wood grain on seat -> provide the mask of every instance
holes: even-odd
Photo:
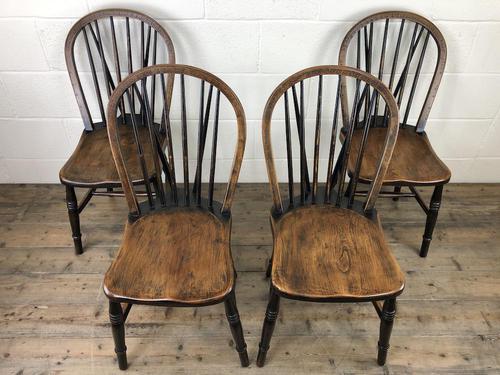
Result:
[[[96,187],[113,184],[120,185],[120,180],[111,151],[106,128],[101,128],[88,132],[84,131],[76,148],[72,155],[60,171],[60,179],[62,183],[85,187]],[[132,126],[119,126],[119,134],[122,151],[127,164],[128,170],[134,182],[141,182],[143,178],[136,149]],[[151,175],[154,174],[154,165],[152,157],[152,151],[150,147],[145,147],[145,154],[148,171]],[[141,144],[145,145],[149,145],[149,132],[145,126],[138,127]]]
[[[400,127],[396,144],[388,170],[383,183],[387,185],[396,184],[429,185],[448,182],[451,176],[450,170],[440,159],[434,151],[425,133],[416,133],[414,127]],[[378,159],[384,144],[386,133],[386,128],[372,128],[369,132],[368,138],[364,153],[359,179],[363,182],[370,182],[373,178],[378,163]],[[352,147],[348,165],[350,176],[354,170],[362,133],[362,129],[355,129],[353,136]]]
[[[275,234],[272,273],[272,283],[281,292],[292,297],[312,299],[345,300],[360,300],[372,298],[385,298],[399,294],[404,289],[404,277],[385,240],[382,230],[378,224],[352,210],[326,205],[312,205],[298,208],[288,212],[273,225]]]
[[[223,222],[213,214],[206,210],[194,207],[182,207],[155,212],[144,216],[135,222],[126,224],[124,238],[119,253],[107,272],[104,281],[105,293],[109,298],[132,302],[203,304],[220,301],[231,291],[234,284],[234,272],[230,249],[230,230],[229,222]]]

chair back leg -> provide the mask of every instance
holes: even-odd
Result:
[[[80,225],[78,205],[75,192],[75,187],[66,185],[66,200],[69,218],[75,250],[75,253],[78,255],[83,253],[83,249],[81,237]]]
[[[124,318],[123,311],[120,303],[109,301],[109,316],[111,324],[112,329],[112,333],[115,345],[115,352],[117,356],[118,363],[120,370],[126,370],[128,366],[127,362],[126,351],[125,339]]]
[[[247,352],[247,346],[244,339],[243,331],[242,326],[237,308],[235,295],[233,290],[225,301],[225,311],[230,327],[233,338],[235,342],[235,346],[240,358],[241,366],[244,367],[249,367],[249,360]]]
[[[385,364],[389,347],[389,343],[396,311],[396,299],[389,299],[384,301],[384,302],[380,318],[381,318],[380,331],[378,345],[378,350],[377,363],[381,366]]]
[[[279,311],[280,297],[271,288],[269,302],[267,308],[263,325],[261,340],[259,344],[259,349],[257,361],[257,366],[262,367],[264,366],[267,353],[276,322],[278,315]]]
[[[420,256],[425,257],[427,256],[430,244],[437,219],[442,197],[443,185],[436,186],[432,195],[426,222],[425,230],[420,251]]]
[[[397,194],[401,193],[401,186],[395,186],[394,189],[394,193]],[[397,197],[393,197],[393,201],[398,201],[399,199],[399,197],[395,196]]]

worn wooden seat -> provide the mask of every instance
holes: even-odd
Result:
[[[161,63],[175,63],[174,46],[166,30],[152,18],[139,12],[125,9],[103,9],[84,16],[73,25],[67,36],[65,46],[65,55],[66,65],[85,129],[76,148],[60,172],[60,182],[65,185],[68,213],[76,255],[83,252],[82,237],[80,227],[80,214],[93,196],[123,196],[123,192],[114,189],[121,185],[112,157],[106,130],[107,123],[106,106],[113,91],[123,78],[140,68]],[[135,108],[127,110],[124,101],[120,105],[120,116],[129,126],[120,129],[125,155],[129,155],[133,150],[134,136],[131,130],[131,113],[136,113],[136,122],[141,123],[145,121],[145,108],[138,103],[137,114]],[[141,175],[137,159],[131,162],[131,171],[134,184],[143,184],[144,179],[151,179],[155,175],[145,176]],[[87,192],[78,202],[75,188],[88,188]],[[170,100],[173,82],[167,78],[167,99]],[[139,135],[142,139],[148,133],[143,126],[139,126]],[[148,150],[146,158],[148,164],[152,160]],[[137,92],[131,92],[132,97],[137,97]]]
[[[60,179],[62,183],[80,187],[96,188],[99,187],[120,186],[120,181],[112,155],[110,147],[106,128],[103,127],[90,132],[84,131],[76,148],[72,155],[65,164],[60,172]],[[136,153],[132,127],[127,125],[120,125],[119,129],[120,141],[122,145],[122,149],[125,157],[130,166],[130,173],[135,184],[140,183],[144,180]],[[145,148],[146,159],[149,171],[154,171],[151,148]],[[147,128],[143,126],[139,126],[139,136],[143,143],[149,135]]]
[[[273,251],[266,274],[270,279],[270,293],[263,326],[257,361],[257,366],[264,366],[272,335],[279,313],[280,301],[282,297],[315,302],[372,302],[381,320],[377,362],[381,365],[385,363],[389,346],[389,341],[396,310],[396,298],[404,290],[404,276],[386,242],[374,207],[396,143],[399,120],[397,103],[386,86],[375,77],[358,69],[344,66],[326,65],[307,68],[292,75],[278,85],[267,101],[262,120],[262,134],[266,164],[273,200],[271,219],[273,234]],[[373,104],[381,100],[387,107],[387,126],[382,147],[378,149],[376,173],[363,202],[355,201],[354,191],[358,182],[361,158],[357,158],[350,185],[346,184],[349,156],[353,151],[352,142],[354,130],[358,124],[366,135],[376,111]],[[284,134],[286,139],[287,189],[279,188],[271,141],[278,132],[270,129],[281,123],[272,116],[278,104],[284,109]],[[314,137],[306,151],[306,128],[313,121],[306,121],[305,96],[315,106]],[[355,115],[339,122],[341,86],[350,87],[342,98],[344,106],[349,106]],[[335,148],[342,124],[347,131],[340,152]],[[294,158],[294,143],[298,145],[298,164]],[[293,127],[290,113],[292,104],[295,117]],[[300,182],[300,194],[295,192],[296,182]],[[360,156],[367,142],[360,142]],[[369,93],[367,101],[362,96],[362,92]],[[323,173],[319,172],[321,164],[325,167]],[[334,103],[322,103],[333,98]],[[313,162],[308,163],[308,154]],[[314,101],[315,88],[318,93]],[[308,94],[304,93],[308,84]],[[308,173],[312,165],[312,175]],[[325,183],[320,185],[320,177]]]
[[[351,300],[384,299],[398,294],[404,289],[404,277],[384,238],[383,232],[377,220],[373,221],[354,211],[329,205],[311,205],[294,209],[288,212],[273,226],[274,240],[272,271],[273,285],[281,292],[293,298],[317,300]]]
[[[425,132],[421,133],[415,132],[414,127],[401,127],[398,134],[398,138],[388,170],[384,180],[384,185],[429,185],[442,184],[448,182],[451,177],[451,172],[436,154],[433,149]],[[363,156],[359,179],[361,182],[370,183],[375,175],[378,158],[383,147],[386,133],[386,128],[372,128],[369,133]],[[351,176],[355,168],[356,159],[362,136],[362,129],[356,129],[353,135],[353,150],[350,155],[349,164],[349,173]]]
[[[207,210],[195,207],[186,207],[174,210],[165,210],[145,216],[132,223],[127,223],[121,247],[118,254],[106,274],[104,281],[104,289],[107,296],[115,300],[132,303],[155,303],[208,304],[223,300],[231,291],[234,283],[234,272],[230,249],[230,227],[227,220],[223,220]]]
[[[141,69],[124,79],[113,92],[108,105],[108,135],[111,150],[129,209],[129,213],[121,248],[105,276],[104,291],[109,300],[110,318],[119,368],[126,369],[128,365],[125,342],[125,321],[132,305],[143,304],[177,307],[192,307],[223,303],[241,366],[248,367],[249,361],[242,326],[236,304],[235,288],[236,278],[230,247],[231,219],[231,207],[244,152],[246,136],[246,125],[243,107],[234,92],[219,78],[203,70],[191,66],[171,64],[153,66]],[[219,112],[221,107],[225,109],[224,117],[237,127],[233,165],[219,176],[229,176],[224,197],[220,202],[214,198],[214,187],[216,176],[219,127]],[[130,145],[121,143],[119,111],[122,105],[134,111],[136,101],[142,105],[148,137],[133,137],[136,160],[123,152]],[[146,193],[140,196],[134,186],[132,169],[138,160],[142,176],[153,174],[159,177],[144,182]],[[179,100],[174,107],[168,99],[168,86],[162,85],[169,77],[175,82],[176,96]],[[188,121],[188,109],[197,106],[198,121]],[[194,125],[197,129],[197,147],[188,141]],[[190,164],[188,145],[196,150],[196,165]],[[152,152],[153,166],[148,165],[144,150],[148,147]],[[204,166],[206,153],[210,154],[209,173]],[[135,134],[141,124],[133,119],[131,126]],[[200,94],[193,103],[194,92],[197,87]],[[129,93],[134,89],[137,96],[135,102]],[[224,135],[224,147],[228,147],[230,140]],[[161,128],[153,122],[161,117]],[[178,116],[181,121],[171,121],[171,116]],[[182,156],[176,163],[176,149]],[[203,179],[208,182],[207,190],[202,184]],[[127,302],[127,308],[123,311],[122,302]]]
[[[384,186],[394,186],[393,192],[384,191],[380,196],[391,197],[396,201],[401,197],[414,197],[422,208],[427,217],[419,255],[425,257],[428,253],[442,198],[443,186],[451,179],[451,172],[435,153],[424,131],[444,72],[447,56],[447,47],[444,37],[436,25],[424,17],[414,13],[396,10],[376,13],[363,18],[348,31],[343,39],[339,53],[339,64],[354,66],[376,76],[386,84],[395,97],[401,116],[400,127],[401,129],[390,166],[383,182]],[[382,147],[383,130],[377,128],[387,126],[387,109],[376,100],[374,104],[374,111],[365,154],[359,182],[370,183],[374,174],[376,161],[373,157],[377,149]],[[416,188],[418,186],[434,186],[434,191],[429,205],[425,202]],[[343,86],[342,112],[345,124],[350,115],[345,100],[346,88]],[[354,174],[355,154],[349,160],[349,175]],[[353,141],[359,144],[362,131],[355,131]],[[369,101],[369,91],[364,91],[361,95],[361,101]],[[421,77],[426,72],[430,79]],[[362,195],[366,193],[361,191],[356,193]]]

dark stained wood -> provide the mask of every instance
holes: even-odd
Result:
[[[354,49],[354,37],[357,36],[357,64],[359,68],[360,52],[359,48],[360,30],[365,30],[365,44],[367,43],[366,28],[368,24],[373,27],[374,23],[385,24],[383,40],[376,43],[381,45],[381,59],[378,74],[379,79],[383,79],[384,60],[386,49],[393,50],[393,56],[390,76],[388,80],[388,86],[397,100],[397,104],[402,114],[401,129],[391,163],[383,185],[395,185],[393,200],[406,196],[415,197],[427,216],[427,222],[420,253],[423,258],[427,255],[441,200],[441,193],[438,201],[433,201],[435,208],[431,213],[418,195],[413,192],[416,185],[441,186],[450,180],[451,172],[434,152],[424,130],[443,75],[447,57],[447,48],[445,40],[437,26],[424,17],[410,12],[400,11],[388,11],[377,13],[364,18],[354,25],[345,36],[339,52],[339,65],[347,65],[348,49]],[[421,106],[415,126],[407,124],[413,104],[417,85],[425,85],[419,79],[430,38],[437,51],[436,60],[429,62],[435,64],[432,79],[426,87],[426,94]],[[365,152],[360,183],[370,183],[374,174],[376,162],[374,158],[376,152],[383,147],[383,137],[383,129],[374,129],[370,133],[369,146]],[[394,23],[400,21],[397,42],[387,48],[387,31],[389,22]],[[384,127],[388,111],[385,106],[383,117],[379,115],[377,101],[373,127]],[[344,123],[349,117],[349,110],[347,104],[347,87],[343,84],[342,112]],[[349,175],[355,177],[355,165],[351,157],[349,163]],[[406,50],[406,56],[401,59],[403,66],[397,64],[401,49]],[[370,34],[370,49],[365,51],[365,60],[371,57],[372,40]],[[401,191],[401,185],[408,186],[413,191],[410,195]],[[409,95],[403,95],[407,82],[412,79]],[[359,144],[360,132],[356,131],[354,142]],[[411,37],[403,37],[405,26]],[[357,194],[355,180],[353,186],[352,193]],[[411,71],[414,78],[408,77]]]
[[[127,39],[133,38],[129,30],[130,20],[137,20],[146,24],[154,29],[160,36],[166,48],[167,58],[167,63],[175,63],[175,56],[174,47],[171,38],[162,26],[156,21],[150,17],[142,13],[126,9],[106,9],[93,12],[83,17],[74,24],[68,33],[65,44],[65,56],[67,68],[84,124],[86,130],[92,131],[94,121],[90,112],[87,99],[81,84],[74,50],[76,42],[79,37],[81,32],[88,26],[101,21],[106,21],[112,16],[115,22],[114,26],[116,29],[116,20],[126,18],[127,22]],[[129,66],[129,73],[132,73],[134,67]],[[136,65],[136,69],[142,67]],[[125,43],[118,43],[119,46]],[[168,84],[173,84],[173,81]]]
[[[110,302],[110,315],[113,303],[123,303],[174,307],[181,306],[188,307],[203,306],[224,302],[226,315],[242,367],[250,366],[234,291],[236,276],[230,249],[231,217],[231,206],[242,161],[246,137],[246,123],[242,105],[232,90],[219,78],[201,69],[184,65],[156,65],[141,69],[125,78],[115,89],[109,101],[107,130],[112,154],[129,209],[128,221],[125,227],[123,241],[117,256],[106,273],[104,280],[104,291]],[[189,176],[184,175],[186,200],[179,204],[173,166],[172,143],[182,141],[172,139],[170,129],[169,108],[160,109],[164,119],[168,141],[169,159],[163,150],[159,126],[153,123],[155,115],[147,97],[147,84],[160,76],[160,82],[164,82],[164,76],[180,75],[183,156],[186,169],[187,150],[185,77],[201,82],[198,139],[198,161],[191,194],[189,187]],[[137,121],[133,121],[135,155],[141,162],[142,176],[148,176],[148,169],[144,161],[146,148],[152,150],[151,156],[156,166],[161,162],[163,173],[157,172],[153,181],[156,194],[152,194],[146,181],[147,201],[140,203],[140,197],[134,189],[133,170],[124,153],[124,146],[120,141],[119,133],[121,127],[118,112],[123,96],[127,97],[130,108],[134,105],[129,91],[135,91],[144,112],[149,138],[140,140]],[[214,201],[214,178],[219,104],[221,93],[233,108],[235,114],[237,130],[236,150],[230,176],[222,202]],[[214,86],[217,91],[209,195],[208,199],[202,196],[201,174],[212,96]],[[124,345],[121,333],[114,335],[120,369],[127,368],[127,362],[122,354]],[[206,105],[204,98],[204,83],[210,84]],[[154,103],[156,92],[152,89],[150,100]],[[163,195],[168,188],[172,194],[169,199]],[[160,99],[165,101],[164,93],[159,93]],[[120,326],[116,325],[112,330],[119,332]],[[142,86],[142,92],[136,88],[139,82]]]
[[[291,143],[290,124],[289,104],[288,95],[288,89],[284,94],[285,121],[285,126],[286,142],[287,152],[288,186],[289,203],[292,207],[294,203],[294,188],[293,165],[293,156]],[[270,274],[270,270],[269,272],[268,277]]]
[[[271,289],[268,303],[264,320],[264,324],[262,330],[261,340],[259,344],[259,348],[258,355],[256,363],[259,368],[264,366],[269,346],[274,330],[278,316],[279,312],[280,302],[280,296]]]
[[[120,303],[110,301],[109,306],[109,316],[111,324],[113,337],[115,342],[115,352],[117,356],[117,359],[120,370],[126,370],[128,366],[127,362],[125,340],[125,334],[124,325],[126,317],[125,317]]]
[[[429,249],[430,243],[432,239],[433,232],[437,219],[442,197],[443,185],[437,185],[434,189],[427,214],[426,224],[421,247],[420,252],[420,257],[426,257]]]
[[[292,75],[279,84],[267,101],[262,120],[262,133],[266,163],[273,199],[271,214],[271,223],[273,238],[273,249],[265,275],[270,277],[270,293],[259,346],[257,366],[264,366],[271,339],[278,316],[280,297],[305,301],[328,302],[394,301],[402,292],[405,285],[404,276],[386,241],[374,207],[387,171],[396,141],[399,125],[399,117],[397,103],[387,87],[375,77],[361,70],[344,66],[327,65],[307,68]],[[273,159],[270,130],[273,112],[277,102],[284,96],[285,100],[285,123],[287,142],[289,147],[289,119],[287,113],[287,91],[292,87],[292,95],[296,96],[293,89],[298,82],[300,86],[300,117],[298,132],[300,151],[300,195],[299,200],[292,196],[288,205],[282,200]],[[378,149],[376,169],[371,186],[364,203],[354,201],[354,194],[377,95],[381,97],[388,110],[388,124],[384,134],[383,147]],[[330,75],[336,79],[332,129],[325,189],[319,192],[318,179],[323,82],[323,77]],[[306,167],[307,163],[304,144],[305,129],[303,95],[304,81],[318,76],[313,169],[312,196],[307,188]],[[350,120],[344,123],[347,129],[342,149],[334,167],[334,146],[337,136],[337,118],[342,85],[346,86],[348,82],[356,85]],[[393,318],[389,324],[384,314],[379,314],[382,321],[379,344],[379,366],[385,363]],[[354,130],[363,112],[362,141],[358,141],[358,148],[352,152]],[[354,178],[346,188],[345,180],[351,154],[355,156]],[[372,27],[370,27],[370,42],[366,43],[368,33],[365,28],[365,48],[371,52]],[[292,181],[288,181],[289,193],[293,194]],[[361,44],[358,32],[358,50]],[[343,98],[344,104],[348,103],[347,98]],[[372,63],[368,59],[367,68]]]
[[[67,185],[81,187],[97,187],[120,186],[120,181],[111,152],[106,127],[89,132],[84,132],[74,152],[60,171],[60,181]],[[131,177],[135,185],[143,181],[141,169],[136,156],[135,145],[131,126],[119,126],[121,148],[128,165],[130,165]],[[145,148],[145,158],[147,162],[148,169],[153,176],[155,171],[151,148]],[[142,144],[146,144],[149,137],[148,127],[143,126],[139,126],[139,135]]]
[[[213,207],[214,184],[215,178],[215,173],[217,152],[218,132],[219,113],[220,105],[220,91],[217,89],[216,100],[215,117],[213,126],[212,147],[210,167],[209,184],[208,190],[209,202],[209,207]]]
[[[244,339],[244,336],[239,314],[236,304],[234,289],[229,296],[225,301],[225,309],[226,317],[229,323],[230,327],[235,343],[236,350],[239,354],[240,360],[242,367],[248,367],[250,363],[247,351],[247,345]]]
[[[216,76],[199,68],[178,64],[174,65],[160,64],[142,69],[130,75],[122,81],[122,84],[117,87],[109,101],[108,110],[109,123],[107,128],[112,152],[129,208],[131,215],[140,215],[141,211],[128,169],[127,160],[125,160],[121,151],[121,146],[117,139],[118,124],[117,109],[123,95],[127,94],[132,87],[138,82],[153,76],[165,74],[169,76],[177,74],[181,76],[181,96],[183,97],[184,90],[182,85],[183,77],[186,76],[206,82],[218,89],[232,107],[234,111],[238,132],[234,157],[230,175],[222,205],[219,212],[223,215],[230,215],[230,211],[242,162],[246,139],[246,122],[243,107],[237,96],[226,83]],[[181,106],[184,114],[186,104],[183,99]],[[183,114],[183,129],[185,129],[186,119]],[[183,130],[183,145],[187,135]],[[158,150],[160,158],[164,154],[163,150]],[[187,147],[183,153],[183,159],[187,152]],[[198,158],[199,163],[203,162],[202,158]],[[167,160],[163,156],[162,160]],[[197,200],[197,204],[202,201]]]
[[[435,153],[425,132],[419,133],[415,132],[413,127],[405,126],[400,128],[395,149],[383,185],[395,185],[393,199],[397,200],[399,196],[403,197],[407,196],[414,197],[422,208],[427,217],[425,229],[419,254],[422,257],[426,257],[428,253],[441,204],[443,185],[449,182],[452,173]],[[373,128],[370,132],[370,136],[364,150],[360,178],[360,182],[368,184],[372,180],[376,167],[378,151],[382,148],[386,132],[385,128]],[[433,186],[438,193],[434,195],[428,207],[419,194],[415,190],[415,186]],[[356,155],[361,141],[361,131],[356,129],[353,143],[354,155]],[[351,177],[355,164],[354,157],[349,157],[349,169]],[[401,186],[409,186],[411,193],[409,194],[401,191]]]
[[[184,207],[174,210],[164,210],[152,215],[147,215],[126,226],[122,245],[104,280],[104,289],[107,296],[113,300],[122,302],[160,304],[174,303],[196,305],[200,305],[219,302],[231,292],[234,282],[234,274],[230,250],[229,235],[230,225],[209,212],[195,207]]]
[[[70,224],[72,231],[72,235],[74,243],[75,250],[77,254],[81,254],[83,251],[81,236],[80,228],[79,215],[78,216],[79,211],[76,196],[74,187],[70,186],[66,186],[66,202],[69,216]]]
[[[378,350],[377,363],[381,366],[385,364],[389,347],[389,343],[393,325],[394,320],[396,313],[396,299],[388,299],[384,301],[383,308],[379,311],[381,320],[380,326],[380,330],[378,346]]]
[[[434,151],[425,132],[421,133],[415,132],[413,127],[402,127],[399,131],[395,148],[384,181],[384,185],[429,185],[440,184],[448,182],[451,177],[451,173],[447,166],[441,161]],[[386,134],[386,128],[374,128],[370,130],[368,141],[365,148],[360,174],[360,180],[365,183],[371,182],[375,173],[380,152],[383,147]],[[353,171],[355,166],[356,158],[362,134],[362,130],[355,130],[353,140],[353,151],[350,156],[349,163],[349,171]]]
[[[181,111],[182,133],[182,145],[183,161],[184,183],[184,188],[185,202],[188,206],[190,202],[189,173],[189,165],[188,152],[187,129],[186,101],[185,92],[185,77],[182,73],[180,77],[181,85]]]
[[[77,103],[79,107],[85,130],[75,151],[60,172],[61,182],[71,187],[90,187],[86,200],[76,214],[68,209],[73,236],[75,240],[75,253],[82,254],[81,236],[75,239],[75,234],[80,232],[78,216],[93,195],[113,194],[112,188],[119,185],[119,178],[112,159],[106,132],[101,128],[107,124],[105,108],[112,92],[122,79],[121,69],[127,65],[129,74],[133,72],[132,59],[132,40],[135,36],[131,31],[131,22],[140,22],[143,37],[145,24],[148,28],[146,47],[142,37],[141,64],[134,68],[156,63],[158,38],[165,50],[161,55],[163,62],[175,63],[174,47],[169,35],[160,24],[150,17],[141,13],[124,9],[105,9],[88,14],[76,22],[68,33],[65,44],[65,60]],[[76,61],[75,47],[82,35],[91,72],[94,92],[85,92],[81,83],[79,67],[81,63]],[[151,173],[142,174],[141,178],[137,173],[137,167],[132,170],[134,183],[145,183],[153,173],[159,174],[158,166],[154,164],[155,168],[147,168]],[[120,107],[121,125],[132,125],[125,120],[128,116],[135,120],[135,106],[131,107],[127,116],[125,102],[122,97]],[[173,85],[173,77],[168,76],[165,103],[170,102]],[[125,131],[120,134],[124,143],[132,143],[134,134],[130,131]],[[115,30],[122,24],[114,22],[118,20],[125,20],[126,35]],[[96,99],[100,112],[92,114],[89,103]],[[139,122],[143,125],[146,121],[144,103],[141,103],[140,109],[141,115]],[[120,64],[120,50],[126,50],[127,64]],[[149,59],[152,29],[154,31],[152,59]],[[103,98],[100,91],[105,88],[108,97]],[[113,62],[109,64],[105,56],[112,56]],[[95,188],[105,188],[103,192],[96,192]],[[117,40],[117,35],[123,36],[126,40]],[[146,191],[150,189],[149,184],[145,184]],[[98,72],[96,67],[101,67],[102,71]],[[97,53],[91,52],[94,46]],[[142,129],[139,138],[143,138]],[[149,159],[145,163],[149,167]],[[132,98],[136,97],[133,91]]]
[[[316,198],[318,187],[318,178],[319,156],[320,138],[321,122],[322,100],[322,77],[320,74],[318,84],[318,94],[316,114],[315,140],[314,143],[315,144],[314,151],[313,181],[312,194],[312,200],[314,204],[316,202]]]
[[[312,205],[295,209],[284,214],[273,226],[273,232],[276,233],[274,241],[272,278],[273,286],[281,293],[293,298],[305,298],[311,300],[361,300],[382,299],[400,294],[404,287],[404,276],[385,239],[379,224],[354,211],[329,205]]]
[[[443,75],[447,57],[447,48],[445,40],[441,32],[431,21],[415,13],[403,11],[384,11],[367,16],[354,25],[346,34],[342,42],[339,53],[339,65],[347,65],[347,55],[353,41],[358,32],[365,27],[378,21],[401,21],[396,45],[394,47],[395,51],[392,63],[391,72],[388,88],[393,89],[393,83],[397,74],[396,71],[398,58],[401,47],[402,36],[404,28],[409,28],[408,24],[413,23],[415,27],[419,26],[423,32],[424,28],[434,41],[437,48],[437,60],[435,63],[435,70],[425,99],[416,124],[416,130],[421,133],[424,129]],[[343,85],[342,110],[344,124],[348,124],[349,114],[346,98],[346,87]],[[400,78],[407,76],[409,68],[403,70]],[[386,48],[383,41],[380,44]],[[400,83],[396,87],[401,86],[402,80]]]
[[[382,97],[390,109],[390,116],[386,141],[386,146],[381,155],[381,161],[377,176],[374,183],[371,187],[365,203],[365,210],[369,211],[373,208],[391,157],[398,129],[398,111],[396,103],[392,95],[385,85],[375,77],[357,69],[345,66],[326,65],[307,68],[292,75],[278,85],[269,98],[265,106],[262,122],[262,136],[267,170],[273,198],[273,212],[278,215],[283,213],[284,207],[278,185],[271,143],[271,135],[270,131],[273,112],[276,104],[288,89],[293,88],[295,84],[319,75],[328,75],[339,76],[342,81],[347,78],[354,79],[358,82],[361,81],[375,89]],[[340,165],[342,170],[337,181],[342,185],[338,188],[342,191],[343,177],[346,172],[347,166],[347,162],[336,163]],[[305,176],[301,176],[301,181],[306,180],[305,185],[307,186],[308,177],[307,169],[302,167],[301,171],[305,171]],[[299,138],[302,131],[300,125],[298,128]],[[307,163],[301,163],[301,165],[307,166]],[[339,89],[336,94],[341,94]],[[305,155],[300,157],[306,159]],[[332,183],[330,190],[334,187]],[[359,90],[359,83],[356,84]],[[354,99],[354,104],[358,101]],[[353,121],[356,117],[357,116],[353,116]]]

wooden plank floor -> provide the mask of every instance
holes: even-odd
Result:
[[[264,277],[265,262],[270,253],[271,237],[267,216],[271,201],[267,185],[252,184],[238,187],[234,208],[233,252],[238,272],[237,297],[251,360],[250,369],[240,369],[222,305],[192,309],[135,306],[131,311],[126,327],[130,372],[184,374],[397,374],[405,373],[500,374],[500,185],[450,185],[446,187],[443,204],[428,259],[421,259],[417,255],[425,220],[415,200],[405,199],[396,202],[381,198],[378,205],[387,237],[407,277],[407,288],[401,298],[387,365],[379,368],[375,361],[379,319],[370,304],[316,304],[284,300],[265,369],[255,367],[256,353],[269,285]],[[0,374],[100,374],[117,373],[106,303],[102,290],[103,274],[109,265],[120,242],[126,212],[125,201],[120,198],[95,197],[82,215],[82,228],[85,238],[85,254],[74,256],[65,207],[63,187],[54,185],[1,185],[0,190]]]

